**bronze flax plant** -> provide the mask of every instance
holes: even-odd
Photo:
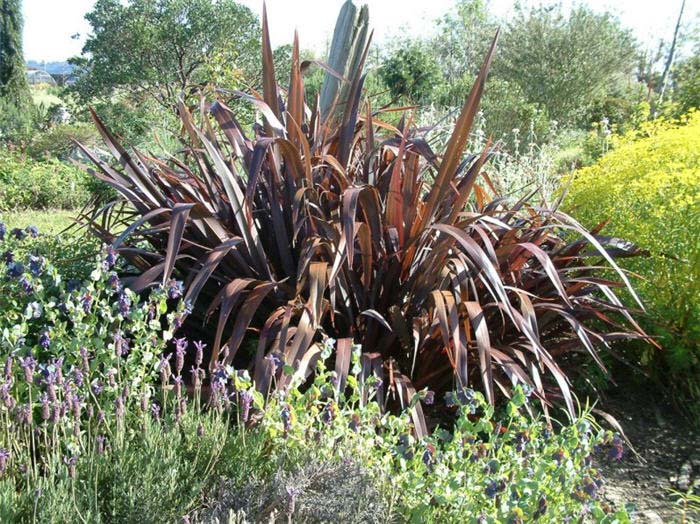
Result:
[[[627,277],[604,246],[604,239],[554,208],[535,206],[529,197],[513,204],[497,194],[483,171],[492,149],[465,156],[467,141],[497,44],[496,35],[443,154],[435,152],[404,116],[396,127],[382,119],[388,108],[375,111],[362,99],[363,67],[371,36],[354,37],[353,68],[336,64],[326,79],[342,84],[325,116],[306,102],[298,39],[294,40],[291,72],[286,90],[275,80],[266,15],[263,11],[263,93],[233,93],[256,107],[263,119],[249,136],[222,99],[202,104],[198,111],[179,105],[185,148],[179,156],[163,160],[124,148],[93,112],[94,121],[117,162],[113,168],[86,149],[95,166],[93,173],[118,191],[121,208],[114,203],[82,216],[102,239],[113,244],[141,273],[129,283],[136,290],[181,277],[196,321],[215,327],[211,362],[224,361],[249,368],[260,391],[286,387],[295,377],[308,377],[327,337],[336,338],[335,365],[341,390],[346,379],[353,344],[362,345],[364,374],[381,377],[380,401],[393,392],[406,405],[417,389],[480,388],[492,404],[500,394],[508,396],[515,383],[529,384],[545,408],[559,397],[574,412],[569,380],[562,366],[583,350],[604,369],[598,348],[620,338],[647,338],[614,290],[623,287],[638,301]],[[238,351],[248,330],[257,331],[257,348],[249,354]],[[418,432],[426,431],[418,403],[413,409]],[[343,23],[357,23],[346,11]],[[338,105],[339,92],[347,99]]]

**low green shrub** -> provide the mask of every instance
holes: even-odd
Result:
[[[588,515],[598,522],[630,522],[624,510],[614,510],[598,499],[602,478],[592,463],[596,448],[616,459],[622,454],[620,439],[600,429],[585,411],[578,419],[554,428],[532,412],[528,391],[517,387],[503,412],[496,413],[481,394],[468,389],[447,394],[445,407],[436,409],[455,421],[454,430],[440,429],[422,440],[414,437],[414,409],[420,401],[430,406],[435,396],[425,389],[409,399],[410,411],[395,415],[386,412],[375,396],[382,390],[380,377],[362,374],[364,358],[359,347],[353,347],[346,387],[324,365],[334,350],[334,340],[325,339],[312,385],[300,375],[265,401],[247,373],[217,361],[207,381],[201,347],[182,338],[174,339],[175,353],[168,350],[187,306],[180,299],[180,284],[172,281],[139,297],[126,289],[114,272],[116,252],[108,248],[96,259],[88,278],[76,282],[63,276],[36,248],[24,250],[27,258],[5,258],[0,265],[0,308],[0,421],[0,522],[192,522],[265,521],[271,518],[302,521],[518,522],[562,522]],[[10,231],[0,243],[13,254],[21,252],[28,238]]]
[[[23,155],[6,150],[0,150],[0,211],[8,211],[20,209],[72,209],[83,206],[95,194],[103,190],[104,185],[77,167],[53,159],[38,161],[30,159]]]
[[[633,242],[648,252],[648,256],[628,259],[624,267],[641,275],[637,287],[650,312],[648,329],[656,336],[664,351],[655,353],[644,347],[641,352],[642,362],[666,383],[679,386],[696,401],[700,398],[700,284],[700,153],[700,112],[692,112],[677,123],[659,120],[642,125],[636,130],[620,137],[612,136],[613,148],[594,165],[577,172],[568,197],[568,206],[574,216],[590,227],[602,221],[611,220],[605,230],[607,234]]]

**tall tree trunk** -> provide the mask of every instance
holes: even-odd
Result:
[[[679,13],[674,32],[672,42],[662,76],[661,81],[661,88],[659,100],[659,106],[663,100],[675,55],[677,40],[685,5],[686,0],[682,0],[681,8]]]

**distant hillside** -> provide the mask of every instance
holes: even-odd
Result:
[[[74,67],[65,61],[55,62],[41,62],[33,60],[29,60],[27,63],[27,69],[35,69],[45,71],[52,75],[61,75],[68,74],[72,73]]]

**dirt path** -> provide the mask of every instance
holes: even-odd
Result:
[[[629,386],[609,392],[602,407],[620,422],[639,456],[628,451],[620,462],[606,464],[602,470],[607,479],[605,496],[617,505],[625,502],[634,504],[636,510],[633,516],[634,522],[654,524],[683,522],[682,511],[669,490],[673,489],[684,492],[694,488],[695,494],[700,494],[700,425],[693,425],[654,393],[655,387],[635,388],[632,393]],[[685,523],[700,523],[700,512],[685,515]]]

